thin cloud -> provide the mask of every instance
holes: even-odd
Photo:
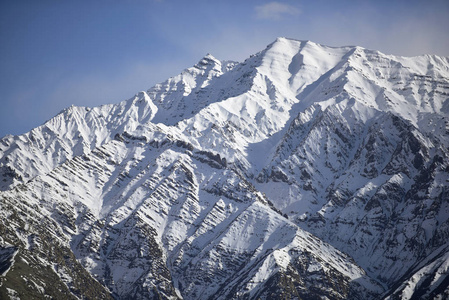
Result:
[[[277,2],[271,2],[266,4],[255,7],[256,14],[256,18],[260,19],[271,20],[279,20],[288,15],[296,15],[300,14],[300,10],[297,7],[283,3]]]

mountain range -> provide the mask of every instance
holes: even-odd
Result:
[[[208,54],[191,68],[123,102],[95,107],[69,107],[42,125],[22,135],[3,137],[0,141],[0,299],[7,299],[257,299],[449,299],[449,58],[430,55],[411,57],[394,56],[356,46],[330,47],[307,41],[279,38],[265,49],[241,62],[221,61]]]

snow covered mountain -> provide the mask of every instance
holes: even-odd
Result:
[[[208,54],[193,67],[121,103],[92,108],[70,107],[42,125],[21,136],[5,136],[0,142],[0,298],[26,298],[49,295],[55,298],[80,299],[285,299],[442,299],[449,298],[449,58],[436,56],[398,57],[358,47],[328,47],[310,42],[279,38],[265,49],[241,63],[221,61]]]

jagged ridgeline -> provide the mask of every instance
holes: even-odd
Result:
[[[398,57],[358,47],[328,47],[310,42],[279,38],[265,49],[242,62],[221,61],[208,54],[193,67],[121,103],[91,108],[72,106],[40,126],[21,136],[7,136],[0,140],[0,299],[38,299],[48,297],[56,299],[448,299],[449,290],[449,58],[436,56]]]

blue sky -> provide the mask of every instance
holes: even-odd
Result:
[[[279,36],[312,41],[332,46],[357,45],[391,54],[410,56],[426,53],[449,56],[449,0],[371,1],[316,1],[294,0],[283,1],[243,0],[236,1],[162,0],[97,0],[93,1],[35,0],[0,0],[0,137],[9,134],[22,134],[43,123],[69,105],[94,106],[109,103],[117,103],[170,77],[193,65],[209,52],[219,59],[241,61],[264,48]]]

